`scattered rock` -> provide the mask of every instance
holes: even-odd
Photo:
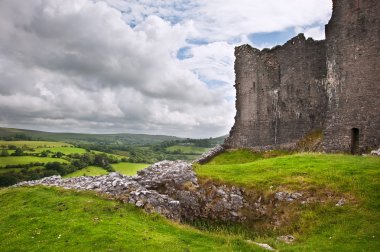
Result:
[[[277,237],[277,240],[284,242],[288,244],[290,244],[294,242],[295,241],[295,237],[291,235],[283,235],[285,236],[281,236]]]
[[[252,243],[265,249],[272,251],[278,251],[276,250],[269,245],[264,243],[259,243],[249,240],[247,240],[248,243]]]
[[[184,219],[189,220],[200,218],[218,219],[228,221],[242,221],[246,219],[241,212],[242,209],[247,203],[244,198],[241,189],[234,187],[229,187],[224,185],[216,186],[212,184],[201,187],[193,170],[191,164],[180,161],[162,161],[152,165],[145,169],[138,172],[137,176],[125,176],[119,173],[115,172],[102,176],[90,177],[80,177],[63,179],[59,176],[51,176],[40,180],[21,182],[15,186],[30,186],[37,185],[56,186],[69,189],[84,190],[91,190],[106,194],[112,197],[137,206],[148,212],[157,212],[171,219],[178,220]]]
[[[290,192],[278,192],[276,193],[275,194],[275,199],[277,199],[279,201],[285,201],[289,202],[300,199],[302,198],[303,194],[298,192],[288,193]]]
[[[343,206],[345,203],[345,199],[343,198],[341,198],[336,204],[335,206]]]
[[[371,151],[371,155],[373,155],[380,156],[380,147],[379,149]]]
[[[203,164],[211,160],[212,158],[225,150],[223,146],[222,145],[218,145],[213,148],[202,154],[201,157],[194,161],[193,163],[198,163]]]

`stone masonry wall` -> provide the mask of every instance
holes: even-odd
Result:
[[[324,83],[326,72],[325,42],[307,39],[301,34],[282,45],[271,49],[258,50],[247,45],[237,47],[235,51],[236,60],[235,65],[237,98],[236,103],[237,113],[235,119],[235,124],[231,131],[230,136],[225,142],[226,148],[264,146],[268,145],[275,146],[292,142],[313,130],[322,129],[327,105],[327,98]]]
[[[247,45],[240,46],[235,49],[236,99],[236,110],[235,123],[223,146],[227,148],[255,147],[264,148],[289,148],[307,134],[316,130],[323,130],[324,136],[323,149],[329,152],[337,151],[359,153],[365,150],[377,148],[380,144],[380,40],[380,0],[352,0],[342,1],[334,0],[332,17],[326,28],[326,41],[317,41],[307,39],[301,34],[290,40],[286,44],[269,49],[259,50]]]
[[[333,16],[326,27],[327,59],[328,76],[327,81],[327,91],[329,99],[324,142],[324,150],[329,151],[338,151],[351,152],[353,134],[352,129],[357,128],[359,133],[357,149],[352,151],[358,153],[380,146],[380,0],[357,0],[343,1],[333,0]]]

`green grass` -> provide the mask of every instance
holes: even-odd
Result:
[[[261,154],[255,153],[251,151],[244,149],[243,150],[237,151],[231,150],[229,151],[225,151],[222,155],[218,155],[208,162],[209,165],[224,164],[239,164],[251,162],[258,160],[263,158]]]
[[[192,153],[201,154],[205,152],[211,148],[197,147],[193,146],[189,146],[175,145],[176,146],[171,146],[166,148],[166,150],[171,152],[180,150],[183,153]]]
[[[319,154],[295,154],[272,158],[264,159],[249,163],[243,164],[235,164],[219,165],[207,164],[202,166],[198,166],[197,174],[202,177],[208,177],[233,184],[261,189],[265,189],[271,186],[278,187],[282,185],[286,185],[298,189],[307,184],[312,184],[321,187],[328,187],[343,192],[347,190],[360,192],[368,189],[368,183],[363,184],[363,180],[368,180],[374,184],[375,180],[379,180],[380,170],[380,158],[367,156],[366,157],[347,155]]]
[[[70,144],[62,142],[41,141],[6,141],[0,140],[0,146],[4,146],[13,145],[17,147],[23,147],[25,146],[29,148],[46,147],[54,147],[71,146]]]
[[[0,157],[0,168],[5,166],[7,165],[11,165],[26,164],[39,162],[40,163],[57,162],[64,163],[68,163],[68,161],[63,159],[57,158],[42,157],[28,156],[9,156],[7,157]]]
[[[86,150],[82,148],[70,147],[52,147],[50,148],[36,148],[34,152],[36,153],[40,153],[44,151],[49,151],[53,153],[60,152],[66,155],[71,154],[77,153],[79,154],[83,154],[88,152]]]
[[[112,164],[112,166],[114,169],[122,174],[130,176],[136,175],[138,171],[148,167],[150,165],[148,164],[132,163],[122,162],[120,162],[122,163]]]
[[[98,154],[106,154],[108,156],[113,157],[120,160],[123,158],[126,158],[127,156],[115,154],[112,154],[104,152],[93,150],[91,150],[91,153]]]
[[[130,176],[136,175],[138,171],[145,168],[149,166],[149,164],[130,163],[124,162],[120,162],[122,163],[112,164],[112,166],[115,170],[116,171],[121,173],[122,174]],[[92,166],[88,166],[88,167],[76,171],[65,176],[64,177],[66,178],[84,176],[96,176],[108,174],[109,173],[105,170],[99,167]]]
[[[88,167],[78,170],[72,173],[68,174],[63,177],[67,178],[83,176],[94,176],[105,175],[109,173],[105,170],[99,167],[92,166],[88,166]]]
[[[275,157],[290,154],[289,152],[285,151],[274,150],[263,152],[254,152],[250,150],[246,149],[241,149],[239,150],[227,150],[220,155],[215,156],[213,159],[208,162],[208,165],[221,165],[234,164],[232,165],[247,163],[270,157]]]
[[[275,245],[280,251],[376,251],[380,246],[380,158],[367,156],[359,156],[328,154],[308,154],[304,153],[265,159],[259,159],[253,162],[241,164],[213,164],[197,165],[196,171],[201,180],[212,180],[234,185],[238,185],[257,192],[267,196],[277,191],[309,191],[321,196],[328,193],[345,197],[348,202],[342,207],[335,207],[336,200],[331,200],[325,195],[325,203],[319,203],[300,205],[294,210],[298,217],[290,225],[278,228],[276,235],[289,233],[296,236],[297,242],[292,245],[287,245],[276,242],[275,236],[264,232],[259,235],[263,236],[257,240]],[[223,153],[216,158],[221,163],[229,163],[229,154]],[[235,153],[236,157],[245,153]]]
[[[34,187],[30,188],[0,189],[0,251],[147,251],[266,251],[254,245],[247,243],[243,238],[236,236],[229,236],[207,232],[202,232],[193,228],[167,220],[157,215],[150,215],[146,214],[134,206],[100,198],[91,193],[85,192],[77,192],[54,188]]]
[[[24,168],[0,168],[0,174],[4,173],[13,172],[19,172]]]

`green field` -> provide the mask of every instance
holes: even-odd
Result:
[[[92,153],[99,154],[107,154],[105,155],[110,156],[120,160],[120,159],[125,158],[127,157],[125,156],[116,154],[112,154],[99,151],[93,150],[91,150]]]
[[[67,143],[61,142],[39,141],[6,141],[0,140],[0,146],[6,146],[13,145],[17,147],[23,147],[25,146],[29,148],[45,147],[49,148],[53,147],[57,147],[68,146],[66,147],[73,146]]]
[[[76,192],[68,190],[52,188],[31,187],[33,188],[16,188],[0,190],[0,241],[0,251],[147,251],[266,251],[247,242],[243,237],[206,232],[202,232],[193,228],[167,220],[157,215],[149,215],[131,205],[103,199],[90,192]]]
[[[112,166],[114,169],[122,174],[130,176],[136,175],[138,171],[148,167],[150,165],[148,164],[144,164],[132,163],[120,162],[122,163],[112,164]]]
[[[81,176],[94,176],[105,175],[109,173],[105,170],[99,167],[92,166],[88,166],[88,167],[81,169],[69,174],[65,175],[64,178],[78,177]]]
[[[201,154],[205,152],[211,148],[196,147],[194,146],[190,146],[174,145],[176,146],[171,146],[166,148],[167,151],[173,152],[175,151],[179,151],[186,154],[187,153],[192,153]]]
[[[275,232],[261,232],[255,231],[258,235],[262,236],[261,241],[274,245],[276,244],[275,236],[282,233],[294,234],[298,242],[290,246],[280,243],[275,246],[281,251],[376,251],[380,246],[380,188],[380,157],[324,154],[296,154],[264,159],[260,157],[255,161],[242,164],[231,164],[231,153],[225,153],[217,156],[216,164],[197,165],[196,172],[201,180],[212,180],[233,185],[238,185],[261,194],[267,197],[277,191],[300,191],[313,193],[319,197],[323,198],[324,203],[317,203],[292,207],[292,214],[297,217],[292,224],[277,227]],[[335,206],[337,200],[326,195],[337,195],[345,198],[348,202],[342,207]],[[248,156],[240,151],[233,156]],[[272,238],[270,233],[274,233]]]
[[[40,153],[44,151],[49,151],[53,153],[60,152],[66,155],[71,154],[77,153],[79,154],[83,154],[88,152],[86,150],[82,148],[70,147],[52,147],[50,148],[36,148],[34,152],[36,153]]]
[[[19,165],[34,163],[43,163],[45,164],[51,162],[68,163],[68,161],[60,158],[39,157],[32,156],[10,156],[6,157],[0,157],[0,168],[3,167],[5,167],[7,165]]]

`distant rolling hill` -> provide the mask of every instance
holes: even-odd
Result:
[[[71,133],[57,133],[23,129],[9,128],[0,127],[0,138],[5,140],[15,138],[19,140],[35,140],[54,141],[58,141],[79,144],[81,143],[86,144],[96,143],[113,144],[118,144],[122,145],[126,144],[131,145],[140,145],[138,146],[150,145],[160,143],[165,141],[182,140],[186,139],[173,136],[159,135],[137,134],[122,133],[118,134],[93,134]],[[214,138],[215,143],[222,143],[226,136],[221,136],[223,137]]]
[[[31,130],[24,129],[6,128],[0,127],[0,138],[10,138],[15,137],[21,139],[25,137],[25,141],[29,138],[35,140],[58,141],[66,142],[83,143],[91,143],[95,142],[97,143],[101,142],[108,143],[115,143],[135,145],[148,145],[158,143],[165,141],[178,140],[183,139],[178,137],[173,136],[159,135],[137,134],[122,133],[120,134],[93,134],[71,133],[59,133],[47,132]]]

